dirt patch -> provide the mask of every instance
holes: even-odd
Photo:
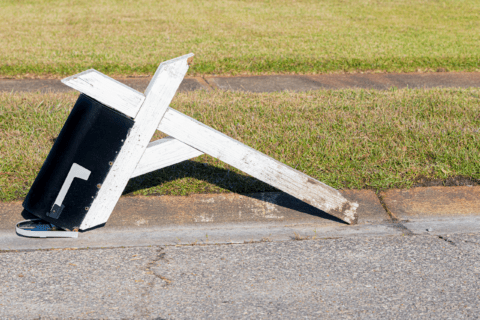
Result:
[[[480,180],[474,179],[470,177],[458,176],[454,177],[450,177],[446,179],[434,179],[428,178],[424,176],[421,176],[416,179],[416,182],[413,187],[421,187],[444,186],[448,187],[455,186],[476,186],[480,185]]]

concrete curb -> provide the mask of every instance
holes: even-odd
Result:
[[[21,202],[0,203],[0,250],[29,250],[36,249],[127,246],[172,245],[230,243],[240,243],[254,241],[276,241],[353,236],[407,235],[428,233],[436,235],[461,232],[480,232],[480,187],[428,187],[381,192],[379,198],[372,190],[345,190],[341,191],[348,199],[359,202],[359,225],[349,226],[333,217],[302,202],[284,193],[258,193],[245,195],[231,194],[197,195],[186,197],[165,196],[137,197],[122,197],[106,226],[81,233],[78,239],[30,239],[17,236],[14,230],[15,223],[29,217],[28,213],[22,212]]]
[[[224,77],[218,76],[197,77],[185,78],[179,89],[180,92],[217,89],[250,92],[271,92],[288,90],[293,91],[303,91],[323,89],[339,89],[354,88],[387,90],[393,87],[402,88],[457,88],[480,87],[480,72],[446,72],[444,73],[417,73],[399,74],[395,73],[389,74],[335,74],[313,75],[277,75]],[[0,91],[7,92],[67,92],[72,90],[56,79],[0,79]],[[119,78],[118,80],[139,91],[143,92],[150,81],[150,76],[140,78]]]
[[[480,186],[461,186],[457,187],[423,187],[408,189],[393,189],[385,192],[381,192],[380,196],[393,217],[402,221],[425,219],[432,217],[469,216],[480,216]]]
[[[189,227],[242,224],[262,224],[276,226],[283,226],[289,224],[305,224],[312,223],[325,226],[345,226],[344,222],[284,193],[278,192],[270,192],[268,193],[257,193],[242,195],[232,193],[226,194],[203,194],[188,196],[152,196],[122,197],[117,204],[104,229],[113,228],[143,229],[153,227],[177,227],[182,226]],[[384,210],[374,192],[367,190],[347,190],[342,192],[348,199],[358,202],[360,206],[358,210],[359,216],[359,224],[365,224],[389,222],[391,218]],[[25,218],[34,218],[26,212],[24,212],[20,202],[0,203],[0,230],[9,230],[14,227],[15,223]]]

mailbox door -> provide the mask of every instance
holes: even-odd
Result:
[[[120,150],[134,122],[132,119],[96,101],[81,93],[32,186],[23,204],[26,210],[38,217],[64,229],[72,230],[80,226],[90,207],[97,195]]]

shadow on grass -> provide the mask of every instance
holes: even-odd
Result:
[[[234,172],[230,170],[199,162],[188,160],[181,163],[162,169],[131,179],[124,191],[123,195],[131,194],[137,191],[152,188],[170,182],[185,178],[193,178],[218,187],[209,189],[207,184],[200,191],[185,185],[184,189],[193,191],[188,193],[219,193],[223,189],[255,199],[268,202],[282,207],[340,223],[345,224],[345,222],[287,194],[255,178]],[[266,195],[266,192],[270,193],[274,192],[276,196]],[[164,191],[160,194],[172,194],[168,191]]]

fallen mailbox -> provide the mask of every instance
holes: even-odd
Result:
[[[227,136],[173,109],[168,107],[188,69],[188,63],[193,53],[164,62],[160,65],[146,90],[145,95],[93,69],[66,78],[61,81],[81,93],[78,99],[28,194],[23,204],[25,210],[41,219],[17,223],[17,233],[29,237],[78,237],[78,230],[86,230],[106,223],[122,193],[129,179],[156,170],[205,154],[212,156],[238,169],[350,224],[357,223],[357,203],[353,203],[344,198],[339,191]],[[169,137],[149,143],[156,130],[160,130]]]

